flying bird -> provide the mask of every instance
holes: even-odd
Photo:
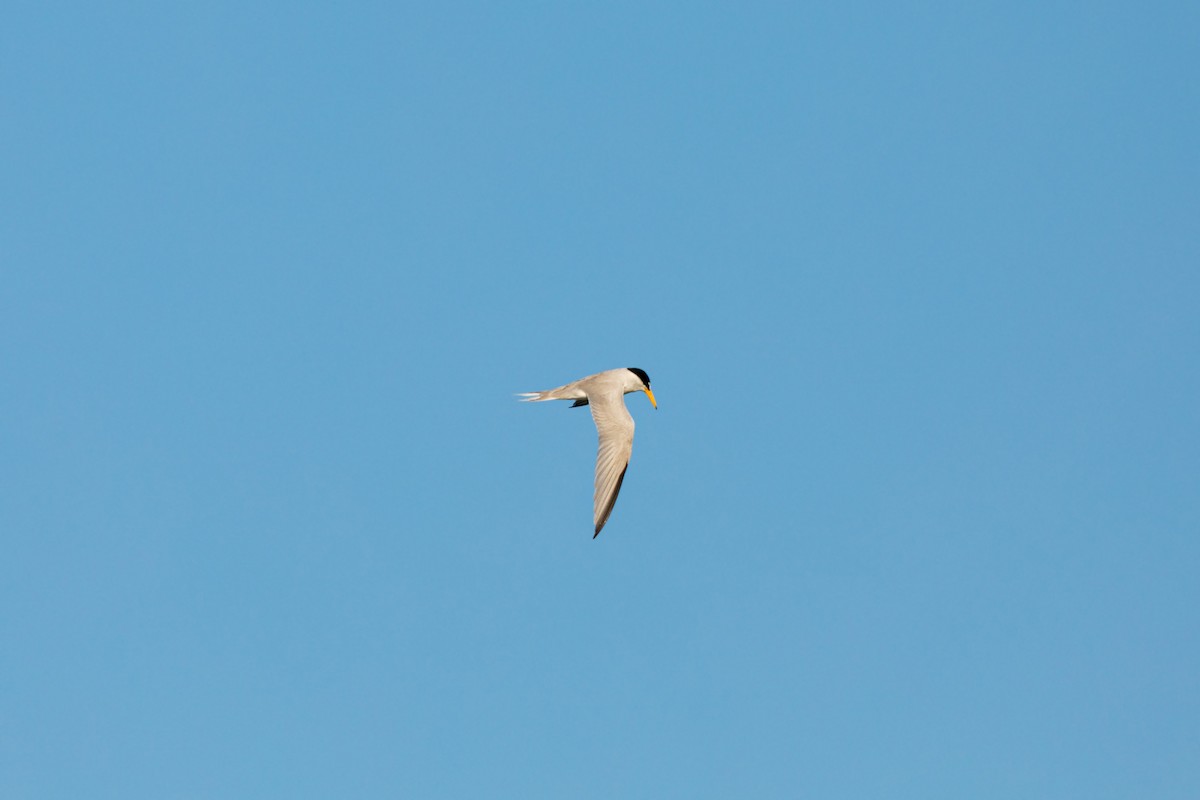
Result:
[[[571,408],[589,405],[598,432],[599,446],[596,464],[594,498],[594,538],[598,535],[610,516],[622,485],[631,455],[635,424],[624,403],[623,395],[635,392],[644,392],[656,410],[657,406],[647,373],[637,368],[625,368],[597,373],[547,391],[520,393],[520,397],[529,403],[552,400],[574,400]]]

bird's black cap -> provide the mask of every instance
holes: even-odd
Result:
[[[629,367],[628,370],[633,373],[648,387],[650,386],[650,379],[646,372],[638,368]]]

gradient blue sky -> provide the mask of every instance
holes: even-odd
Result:
[[[1200,779],[1200,16],[1196,3],[853,3],[9,4],[0,25],[0,677],[0,794],[7,798],[631,797],[991,798],[1194,798]],[[515,403],[512,395],[622,365],[648,370],[661,406],[628,397],[639,431],[623,494],[604,533],[590,536],[594,430],[587,411]]]

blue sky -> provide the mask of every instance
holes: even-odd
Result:
[[[1195,4],[548,4],[118,4],[13,5],[0,26],[0,488],[0,793],[7,798],[451,797],[1186,798],[1200,782],[1200,60]],[[595,433],[587,411],[518,404],[511,396],[623,365],[647,370],[660,405],[628,397],[639,430],[623,493],[603,534],[590,536]]]

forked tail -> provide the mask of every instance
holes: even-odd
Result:
[[[569,384],[545,391],[520,393],[516,396],[521,400],[527,402],[539,402],[553,400],[585,400],[586,405],[586,393],[573,384]]]

